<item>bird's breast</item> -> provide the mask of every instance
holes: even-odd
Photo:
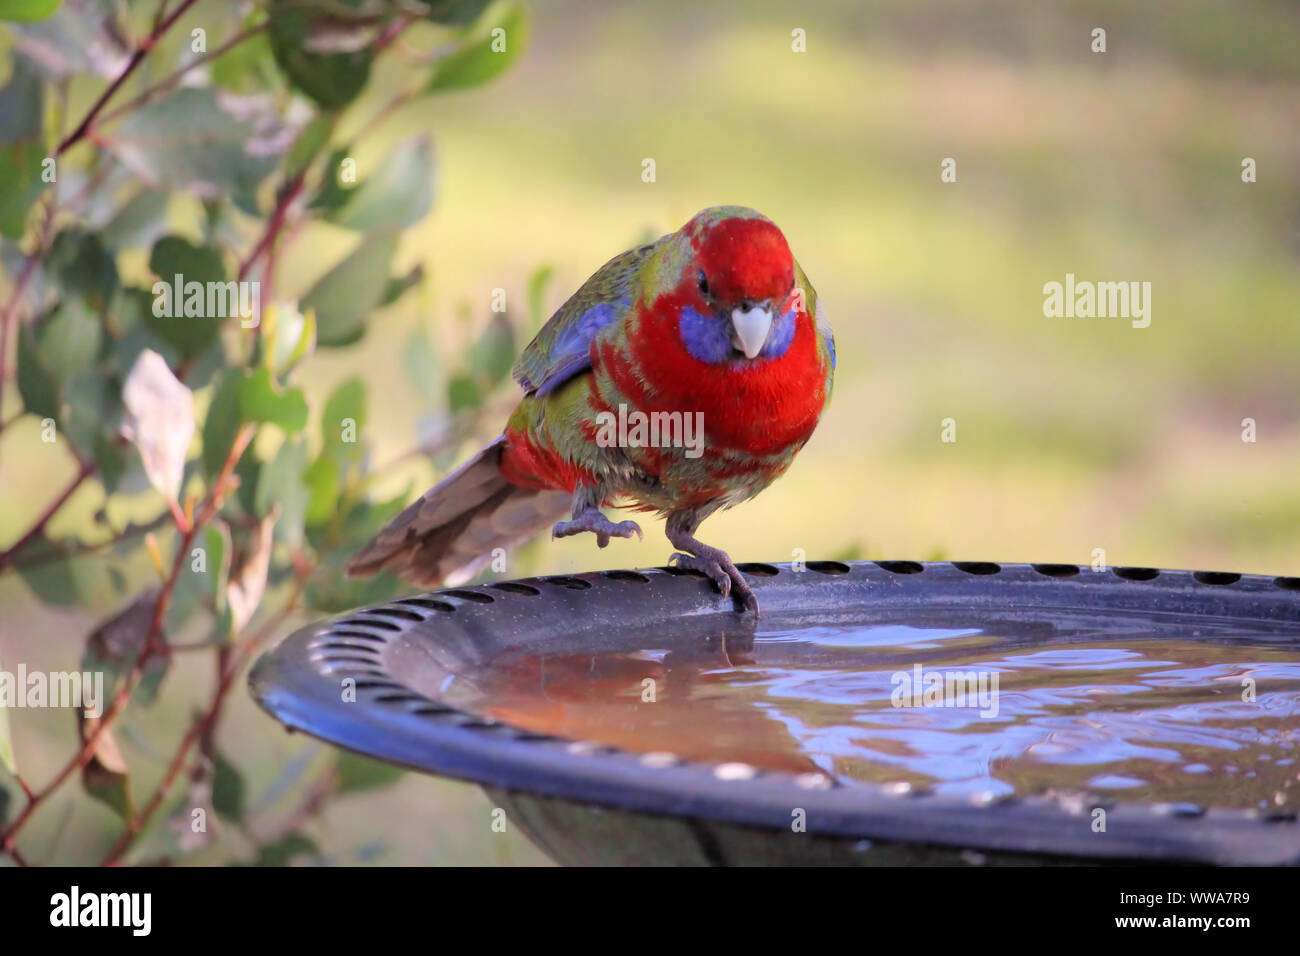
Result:
[[[664,297],[652,309],[640,305],[618,333],[600,337],[593,343],[592,405],[596,410],[622,416],[687,416],[702,431],[703,455],[722,456],[784,457],[810,438],[825,402],[826,370],[818,352],[814,322],[803,309],[796,315],[794,332],[788,348],[777,357],[712,363],[695,357],[684,341],[679,322],[682,305]]]

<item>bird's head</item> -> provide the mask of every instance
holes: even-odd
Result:
[[[779,357],[790,346],[795,315],[791,300],[795,285],[795,262],[783,233],[771,220],[748,208],[722,205],[701,211],[678,232],[690,250],[679,278],[680,286],[694,289],[681,320],[681,335],[689,351],[698,359],[717,364]]]

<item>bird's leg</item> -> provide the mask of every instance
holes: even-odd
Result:
[[[579,483],[575,489],[572,508],[572,520],[557,522],[553,528],[553,538],[560,538],[587,532],[595,534],[598,546],[603,549],[608,545],[611,537],[630,538],[634,533],[641,539],[642,531],[635,521],[612,522],[598,509],[605,496],[604,489]]]
[[[702,518],[693,512],[673,512],[666,522],[666,535],[673,547],[680,550],[670,557],[669,561],[678,567],[700,571],[713,581],[724,597],[733,594],[749,610],[758,613],[758,601],[751,588],[726,552],[702,543],[692,535]]]

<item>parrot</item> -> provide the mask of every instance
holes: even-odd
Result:
[[[511,372],[523,393],[501,435],[393,518],[346,565],[350,577],[390,570],[420,587],[455,586],[471,580],[490,563],[497,549],[509,549],[550,528],[553,539],[591,532],[602,549],[614,538],[644,537],[637,521],[612,521],[603,509],[621,507],[665,517],[665,535],[674,550],[668,565],[700,572],[742,611],[758,612],[758,600],[729,554],[694,537],[706,517],[751,499],[786,471],[812,434],[830,400],[835,362],[834,335],[816,293],[775,222],[746,206],[714,206],[698,213],[677,231],[618,255],[603,265],[555,312],[521,353]],[[690,423],[699,423],[701,434],[685,442]]]

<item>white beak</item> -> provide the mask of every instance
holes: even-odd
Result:
[[[773,319],[770,310],[751,306],[748,310],[736,309],[732,310],[731,317],[734,331],[733,344],[743,352],[747,358],[752,359],[761,351],[771,328]]]

